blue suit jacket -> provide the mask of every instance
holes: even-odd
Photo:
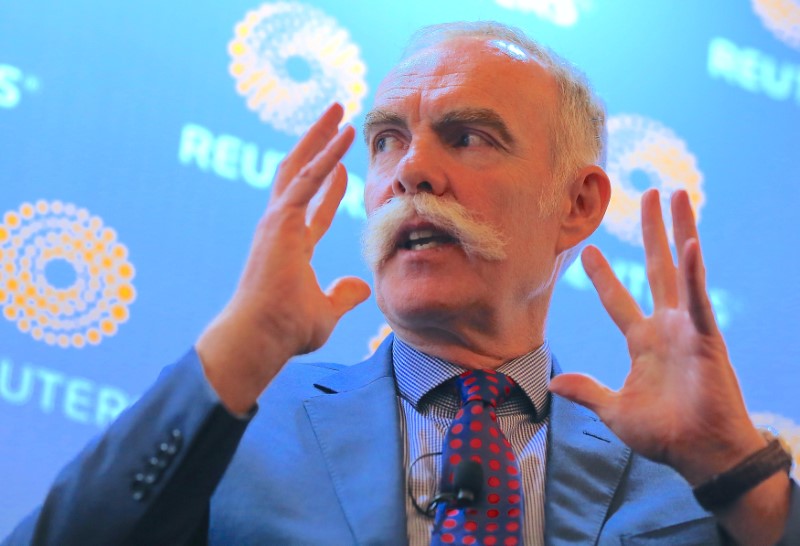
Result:
[[[121,544],[151,545],[206,544],[222,545],[279,544],[337,545],[354,544],[401,545],[406,543],[405,489],[398,405],[391,363],[390,338],[369,360],[351,367],[328,364],[288,364],[261,398],[258,415],[248,422],[226,413],[206,382],[194,351],[165,372],[152,389],[60,474],[43,506],[20,525],[4,544],[102,545]],[[594,415],[572,403],[555,396],[552,405],[546,488],[546,542],[552,545],[575,544],[715,544],[721,541],[714,520],[697,506],[685,481],[672,470],[632,454]],[[800,544],[800,494],[794,485],[791,521],[784,544]]]

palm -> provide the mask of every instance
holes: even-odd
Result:
[[[727,449],[738,432],[747,428],[749,419],[705,290],[704,272],[697,240],[697,232],[687,194],[678,191],[672,202],[675,241],[679,251],[678,267],[673,264],[656,191],[645,193],[642,202],[642,220],[648,275],[654,302],[654,313],[648,317],[643,314],[633,299],[614,275],[611,267],[596,248],[587,248],[582,255],[584,266],[609,314],[626,337],[631,358],[631,369],[620,391],[614,392],[588,377],[576,374],[564,374],[553,380],[552,390],[594,410],[619,437],[634,450],[651,459],[669,464],[691,478],[705,475],[707,471],[696,464],[698,457],[707,457],[712,468],[718,455]]]
[[[277,172],[269,205],[257,228],[245,268],[236,291],[227,306],[198,340],[197,347],[209,381],[228,407],[235,411],[246,411],[289,358],[318,348],[326,341],[340,317],[369,296],[369,286],[363,281],[352,276],[339,279],[323,292],[310,263],[316,245],[332,223],[338,205],[345,193],[347,181],[346,170],[339,162],[352,142],[355,133],[351,127],[337,131],[344,111],[340,105],[334,105],[325,113],[286,157]]]
[[[266,327],[263,333],[279,337],[292,346],[288,349],[292,355],[314,350],[324,343],[341,315],[369,294],[367,283],[355,278],[340,279],[327,291],[322,290],[310,263],[316,245],[330,226],[339,203],[345,193],[347,176],[345,169],[338,161],[352,141],[352,129],[336,134],[337,117],[326,114],[318,123],[287,157],[276,177],[272,198],[257,230],[249,258],[238,289],[232,303],[256,323]]]

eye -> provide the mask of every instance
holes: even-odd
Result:
[[[373,148],[376,153],[388,152],[396,150],[402,147],[402,143],[398,137],[390,134],[382,134],[377,136],[373,142]]]
[[[463,148],[481,146],[492,146],[492,143],[489,139],[478,133],[470,132],[460,132],[455,135],[454,143],[455,147],[461,147]]]

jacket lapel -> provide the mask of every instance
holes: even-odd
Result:
[[[322,394],[305,400],[304,405],[356,543],[363,544],[407,544],[403,465],[403,440],[400,436],[399,412],[391,359],[391,345],[393,336],[389,336],[372,357],[359,364],[345,368],[315,384]],[[608,509],[630,458],[631,451],[591,412],[561,397],[552,395],[545,491],[545,543],[550,545],[595,543],[605,521]],[[558,365],[554,362],[554,373],[559,373]]]
[[[596,416],[584,408],[554,394],[551,399],[551,414],[545,490],[545,543],[549,545],[574,544],[595,544],[607,516],[607,511],[632,453]]]
[[[356,543],[361,544],[405,544],[407,539],[405,508],[403,464],[403,441],[400,436],[399,412],[391,359],[392,336],[388,337],[372,357],[362,363],[345,368],[315,384],[323,394],[307,399],[304,405]]]

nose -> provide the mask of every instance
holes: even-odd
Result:
[[[439,196],[446,192],[447,180],[442,164],[443,154],[437,154],[436,147],[419,139],[411,143],[406,152],[396,167],[395,177],[392,185],[393,195],[424,193],[429,193]]]

